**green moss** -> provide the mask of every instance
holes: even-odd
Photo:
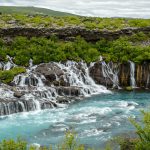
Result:
[[[133,89],[130,85],[129,87],[126,87],[125,90],[129,91],[133,91]]]
[[[1,69],[0,74],[0,81],[7,84],[11,82],[14,78],[15,76],[21,73],[22,73],[26,72],[25,68],[21,67],[14,67],[13,69],[7,70],[2,71]]]

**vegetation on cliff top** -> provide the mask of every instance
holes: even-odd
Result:
[[[0,28],[19,27],[34,27],[38,28],[42,27],[47,28],[51,28],[70,27],[76,27],[74,26],[82,27],[88,29],[107,30],[113,31],[118,30],[125,28],[147,27],[149,27],[150,25],[150,19],[140,19],[120,18],[106,18],[90,17],[86,17],[66,15],[66,16],[55,13],[52,13],[52,16],[40,15],[35,15],[31,13],[30,15],[26,14],[18,13],[17,14],[11,13],[13,14],[2,13],[0,16]],[[14,11],[16,10],[14,9],[13,9]]]
[[[129,37],[124,36],[116,40],[110,41],[103,39],[95,43],[86,42],[83,38],[79,37],[78,37],[73,41],[61,41],[59,40],[55,37],[51,37],[50,39],[42,38],[43,37],[39,38],[34,37],[30,39],[28,39],[25,37],[16,37],[11,43],[7,44],[4,40],[0,39],[0,61],[6,61],[6,56],[8,55],[14,58],[14,62],[18,65],[24,66],[28,66],[29,59],[32,58],[34,64],[45,63],[52,61],[57,61],[55,62],[71,60],[78,61],[79,61],[83,60],[88,63],[99,60],[99,56],[102,55],[108,63],[109,61],[118,62],[126,62],[129,60],[133,61],[137,63],[141,63],[145,61],[148,62],[150,61],[150,45],[149,43],[150,39],[150,35],[146,35],[142,33],[138,33],[133,35]]]

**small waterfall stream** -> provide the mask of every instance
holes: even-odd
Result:
[[[148,89],[150,82],[150,75],[149,73],[147,77],[146,88]]]
[[[7,56],[7,58],[8,62],[4,63],[5,62],[0,62],[0,70],[9,70],[14,67],[16,66],[13,62],[13,58],[9,56]]]
[[[105,61],[101,61],[102,67],[102,71],[103,75],[105,78],[106,80],[106,78],[110,79],[113,84],[113,88],[117,88],[120,89],[119,85],[119,81],[118,76],[119,70],[118,66],[112,63],[105,64],[107,63]]]
[[[130,65],[130,85],[132,88],[136,88],[135,74],[135,63],[131,61],[129,61]]]

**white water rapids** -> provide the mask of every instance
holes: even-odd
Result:
[[[66,82],[70,85],[64,88],[69,91],[69,95],[68,93],[67,96],[65,90],[58,89],[58,85],[56,88],[56,86],[52,84],[48,86],[45,84],[46,78],[41,74],[36,72],[36,68],[39,66],[34,66],[32,60],[30,60],[29,63],[29,68],[26,69],[26,73],[16,75],[12,83],[16,86],[10,87],[9,86],[2,84],[0,87],[0,92],[2,101],[5,100],[5,103],[1,103],[1,115],[7,115],[13,113],[25,111],[36,110],[38,110],[52,107],[57,106],[62,106],[59,104],[57,105],[57,98],[60,97],[65,96],[70,97],[74,96],[81,97],[85,97],[90,96],[94,94],[107,93],[111,93],[103,86],[95,84],[94,80],[89,76],[89,68],[88,68],[86,63],[80,62],[79,63],[72,61],[68,61],[65,63],[53,63],[53,68],[57,67],[57,68],[63,72],[61,76],[57,76],[57,74],[55,74],[56,78],[56,81],[59,81],[63,79],[65,83]],[[16,66],[12,61],[13,60],[9,57],[7,64],[1,63],[2,69],[3,70],[8,70]],[[16,99],[13,94],[17,92],[22,93],[23,93],[23,95],[20,99],[16,101]],[[75,89],[77,91],[78,89],[78,94],[76,95],[72,95],[73,92],[69,88]],[[6,102],[12,102],[5,105],[7,105],[7,110],[4,106]],[[18,105],[16,109],[18,109],[16,111],[12,110],[16,105]],[[60,90],[62,94],[60,96]]]

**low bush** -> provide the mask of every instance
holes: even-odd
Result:
[[[26,69],[22,67],[15,67],[9,70],[2,70],[4,71],[0,70],[0,81],[7,84],[11,82],[14,78],[15,76],[21,73],[27,72],[26,71]]]
[[[125,37],[120,37],[119,39],[111,41],[105,39],[101,39],[101,40],[95,43],[91,43],[86,41],[82,38],[80,37],[75,37],[77,38],[73,41],[62,41],[57,38],[58,37],[53,36],[49,39],[43,38],[42,37],[38,38],[34,37],[30,39],[28,39],[25,37],[16,37],[9,46],[6,42],[5,44],[1,38],[0,43],[0,61],[4,61],[6,60],[6,56],[9,55],[14,58],[15,63],[18,65],[24,66],[28,66],[29,59],[32,58],[34,63],[34,64],[45,63],[52,61],[57,61],[55,62],[71,60],[78,61],[79,61],[83,60],[88,63],[98,60],[100,55],[104,57],[107,62],[109,61],[120,62],[126,62],[129,60],[133,61],[137,63],[141,63],[145,61],[148,62],[150,61],[150,45],[148,44],[142,44],[145,42],[150,40],[150,36],[143,34],[145,33],[139,33],[133,35],[129,37],[123,36]]]

